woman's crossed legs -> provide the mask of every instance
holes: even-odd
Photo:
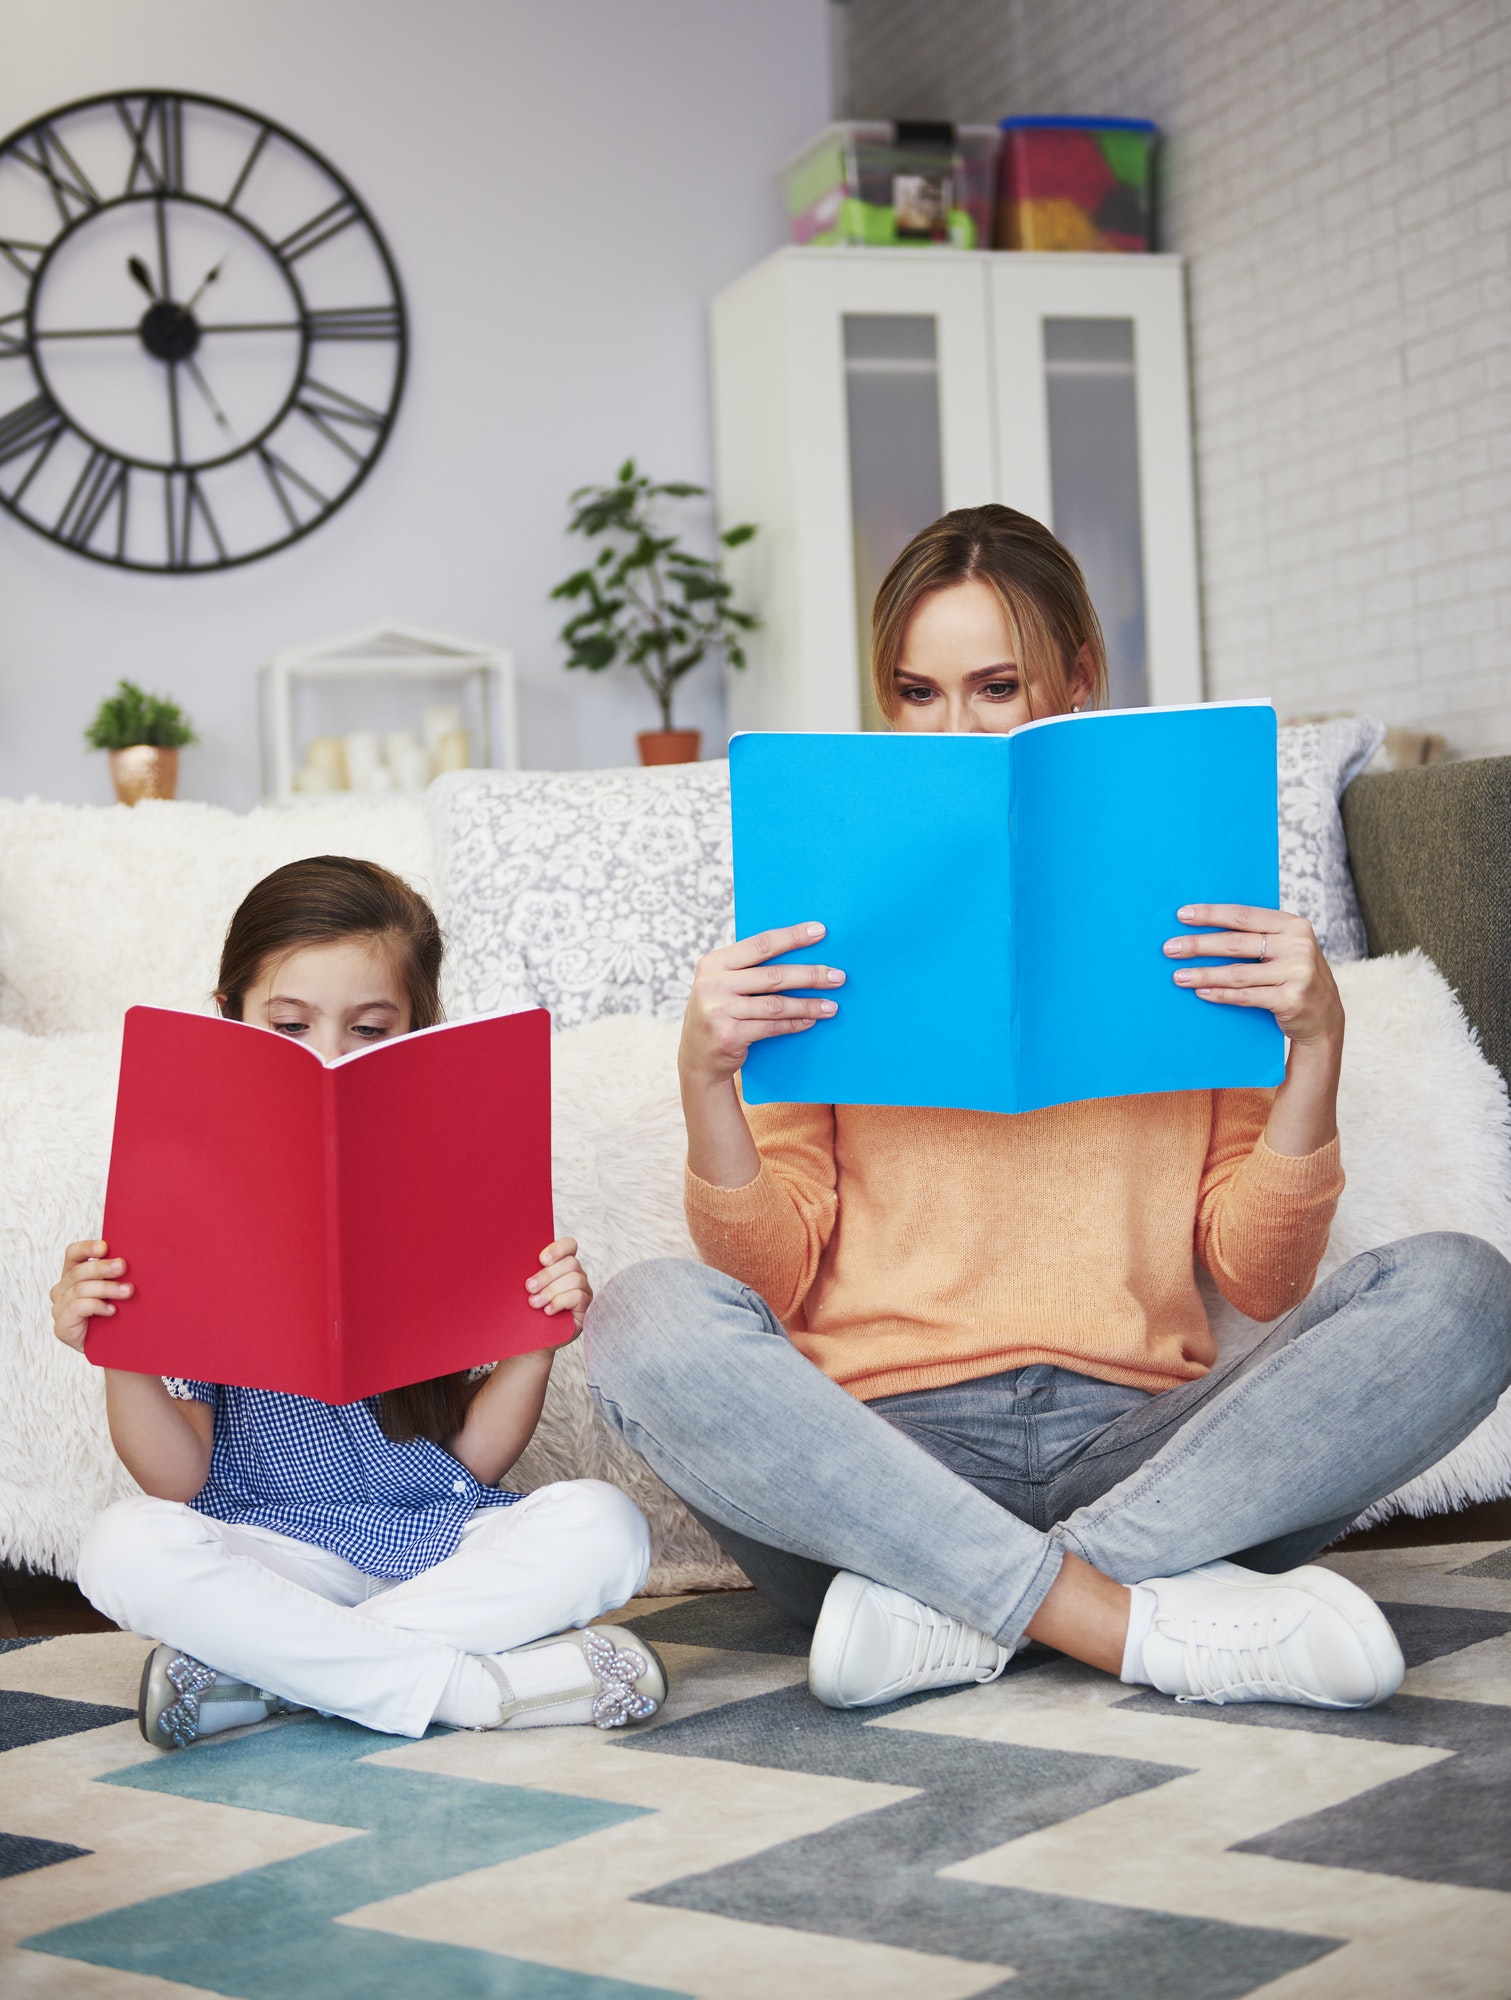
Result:
[[[962,1453],[949,1405],[977,1385],[858,1403],[797,1354],[763,1300],[721,1273],[673,1259],[639,1266],[610,1281],[588,1315],[588,1377],[603,1414],[706,1522],[757,1583],[794,1616],[814,1620],[836,1571],[874,1580],[1011,1648],[1025,1632],[1116,1671],[1130,1600],[1118,1586],[1180,1576],[1236,1554],[1248,1571],[1283,1572],[1323,1548],[1368,1505],[1439,1459],[1491,1410],[1511,1375],[1511,1265],[1479,1239],[1440,1232],[1403,1240],[1352,1260],[1249,1351],[1220,1363],[1206,1377],[1155,1397],[1110,1390],[1130,1405],[1106,1418],[1089,1391],[1085,1437],[1060,1444],[1041,1476],[1020,1478],[1011,1435],[996,1461],[975,1448]],[[1021,1398],[1046,1371],[1022,1370],[1011,1393]],[[1004,1393],[1000,1376],[979,1393]]]

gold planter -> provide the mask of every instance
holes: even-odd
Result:
[[[144,798],[173,799],[176,791],[179,753],[177,749],[143,744],[108,752],[111,777],[118,801],[131,807]]]

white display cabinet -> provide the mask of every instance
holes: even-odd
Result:
[[[727,676],[732,727],[843,730],[879,724],[869,685],[869,607],[886,568],[914,534],[947,510],[999,500],[1051,525],[1081,562],[1106,633],[1113,705],[1182,703],[1203,698],[1182,262],[1177,257],[792,248],[778,252],[718,295],[711,308],[716,475],[720,522],[755,521],[762,532],[726,560],[740,599],[763,618],[744,672]]]
[[[448,711],[466,745],[465,763],[512,770],[518,764],[514,662],[508,650],[486,642],[440,633],[386,618],[347,633],[280,650],[269,658],[261,670],[263,790],[271,801],[288,804],[299,793],[298,775],[312,744],[367,741],[376,763],[381,744],[408,737],[423,750],[427,718]],[[372,773],[342,772],[341,785],[368,791],[382,772],[381,790],[417,789],[434,770],[414,771],[407,786],[378,762]]]

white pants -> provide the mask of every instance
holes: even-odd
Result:
[[[413,1737],[424,1734],[460,1654],[497,1653],[589,1621],[635,1596],[649,1572],[649,1534],[643,1515],[622,1491],[603,1482],[586,1480],[548,1484],[511,1506],[475,1509],[455,1553],[419,1576],[399,1582],[370,1577],[334,1553],[266,1529],[225,1523],[176,1502],[137,1496],[112,1505],[92,1525],[81,1548],[77,1581],[86,1598],[120,1626],[173,1645],[218,1670],[305,1706],[341,1715],[378,1731]]]

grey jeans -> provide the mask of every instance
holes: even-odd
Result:
[[[892,1585],[1011,1644],[1019,1637],[1053,1582],[1067,1548],[1121,1583],[1180,1572],[1226,1555],[1270,1573],[1307,1561],[1375,1500],[1436,1462],[1489,1413],[1511,1379],[1511,1264],[1477,1237],[1436,1232],[1402,1240],[1352,1259],[1253,1347],[1223,1359],[1204,1377],[1159,1394],[1116,1387],[1059,1367],[1029,1366],[950,1387],[858,1402],[798,1353],[763,1298],[726,1275],[689,1261],[653,1260],[616,1275],[591,1306],[584,1331],[588,1381],[600,1411],[788,1615],[811,1623],[837,1568]]]

